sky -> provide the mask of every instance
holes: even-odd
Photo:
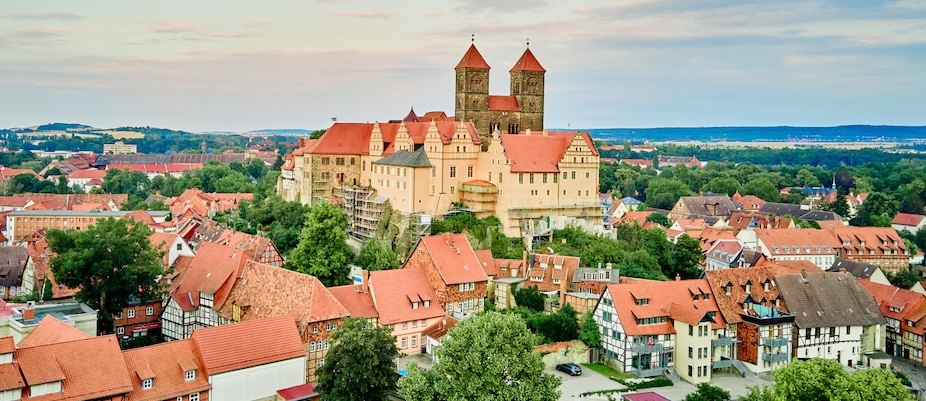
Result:
[[[758,1],[562,0],[305,0],[261,2],[233,0],[155,1],[44,0],[4,2],[0,9],[0,127],[23,127],[52,122],[75,122],[99,127],[152,126],[193,131],[241,131],[271,128],[325,128],[332,120],[368,122],[402,118],[412,106],[419,113],[437,109],[453,114],[454,67],[473,40],[491,68],[490,87],[492,94],[508,94],[508,71],[530,41],[530,49],[546,69],[545,127],[549,128],[749,126],[827,126],[853,124],[926,125],[926,0]]]

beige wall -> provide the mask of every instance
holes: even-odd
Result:
[[[675,319],[674,326],[677,334],[675,348],[675,368],[680,378],[694,384],[709,382],[711,374],[712,346],[711,342],[713,335],[709,323],[703,323],[693,326]],[[689,357],[689,348],[691,348],[691,357]],[[699,366],[702,372],[699,378]],[[689,365],[692,369],[689,375]]]

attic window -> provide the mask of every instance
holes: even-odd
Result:
[[[727,286],[725,288],[725,294],[729,296],[732,292],[732,284],[727,284]]]
[[[649,304],[648,299],[644,298],[642,299],[636,299],[635,302],[636,305],[645,305]]]
[[[195,369],[190,369],[192,370],[187,370],[185,373],[185,380],[187,381],[191,381],[195,379],[196,377],[196,373]]]
[[[751,289],[751,285],[752,284],[748,283],[744,285],[745,292],[749,293]]]
[[[430,306],[430,301],[428,300],[424,300],[423,303],[424,303],[424,307],[427,308]]]
[[[767,280],[763,285],[763,290],[765,291],[769,291],[769,283]]]
[[[142,390],[148,390],[152,388],[153,388],[153,379],[146,379],[142,381],[142,385],[141,386]]]
[[[693,301],[697,301],[699,298],[699,294],[694,294],[692,297],[692,299]]]
[[[412,302],[412,309],[418,309],[418,302]]]
[[[548,268],[548,263],[544,261],[545,262],[540,262],[540,268]]]

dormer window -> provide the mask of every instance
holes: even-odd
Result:
[[[732,284],[727,284],[727,286],[725,288],[725,294],[729,296],[732,292]]]
[[[423,303],[425,308],[428,308],[430,305],[430,301],[428,300],[424,300]]]
[[[752,284],[749,283],[745,284],[745,292],[747,292],[747,293],[751,292],[751,285]]]
[[[636,299],[635,302],[636,305],[646,305],[650,302],[647,301],[649,300],[644,298],[645,299]]]
[[[187,381],[191,381],[195,379],[196,377],[196,371],[194,370],[187,370],[185,373],[185,380]]]
[[[412,309],[418,309],[418,302],[412,302]]]
[[[540,268],[544,268],[544,269],[548,268],[548,263],[544,261],[545,262],[540,262]]]
[[[561,263],[558,263],[554,264],[554,269],[562,269],[563,265]]]
[[[769,292],[769,282],[766,281],[763,285],[763,290],[767,292],[768,290]]]
[[[142,385],[141,386],[142,390],[148,390],[152,388],[153,388],[153,379],[146,379],[142,381]]]
[[[697,301],[699,299],[699,295],[697,294],[693,294],[692,296],[692,300],[695,301]]]

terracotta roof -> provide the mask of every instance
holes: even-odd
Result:
[[[203,364],[196,352],[194,341],[188,339],[169,342],[127,350],[122,353],[133,384],[133,390],[128,397],[128,401],[158,401],[180,397],[211,389]],[[143,375],[150,375],[153,380],[153,387],[143,391],[141,387]],[[187,370],[195,370],[195,379],[187,381],[185,374]]]
[[[926,331],[926,312],[926,299],[922,299],[916,303],[901,322],[901,330],[910,331],[916,334],[923,335]],[[914,322],[913,326],[909,325],[908,322]]]
[[[489,69],[490,67],[486,62],[480,53],[476,48],[474,44],[471,44],[467,51],[462,58],[455,68],[455,69],[466,68]]]
[[[622,223],[635,223],[641,225],[641,226],[647,222],[647,218],[655,212],[649,211],[629,211],[631,212],[626,212],[621,216],[620,221]]]
[[[516,97],[515,96],[501,95],[490,95],[488,98],[488,106],[489,110],[494,111],[514,111],[516,112],[521,110],[520,106]]]
[[[799,328],[845,326],[866,326],[885,323],[878,306],[871,294],[852,276],[847,273],[813,272],[804,272],[800,274],[784,274],[775,276],[781,294],[790,310],[795,316],[795,321]]]
[[[4,354],[11,353],[15,351],[16,347],[13,337],[2,337],[0,340],[0,354]]]
[[[519,59],[514,65],[509,72],[522,71],[530,71],[545,72],[546,70],[542,67],[528,47],[524,52]]]
[[[764,250],[773,256],[784,255],[829,255],[836,254],[841,245],[828,230],[808,229],[755,229],[754,233],[764,246]]]
[[[453,317],[447,316],[442,319],[437,320],[423,331],[422,330],[422,335],[429,337],[436,340],[439,340],[445,336],[449,330],[453,328],[459,321]]]
[[[19,369],[17,364],[13,363],[6,363],[1,365],[0,366],[0,391],[5,391],[15,389],[20,389],[25,387],[25,383]],[[12,337],[8,337],[12,341]]]
[[[211,375],[258,366],[305,356],[305,350],[294,319],[289,315],[198,329],[194,331],[191,337],[195,343],[197,352],[201,357],[207,374]]]
[[[298,400],[309,400],[311,396],[317,395],[317,394],[312,383],[307,383],[295,386],[284,389],[277,390],[278,397],[285,401]]]
[[[34,330],[21,340],[17,347],[22,348],[27,348],[51,344],[82,340],[92,337],[74,327],[60,321],[51,315],[46,315],[39,323]]]
[[[774,277],[778,269],[770,266],[724,269],[706,271],[705,275],[713,291],[718,306],[727,322],[731,324],[741,323],[744,312],[744,302],[748,300],[753,304],[759,304],[787,312],[786,306],[782,301],[777,308],[775,302],[780,296]],[[746,292],[746,284],[750,285],[750,291]],[[764,289],[767,281],[769,290]],[[731,289],[728,295],[726,289]]]
[[[839,247],[843,249],[843,253],[849,258],[862,253],[870,257],[874,255],[882,256],[887,255],[900,255],[909,254],[905,244],[898,233],[893,229],[889,227],[865,227],[845,226],[824,230],[832,233]]]
[[[331,287],[327,289],[347,311],[351,317],[366,318],[378,318],[379,315],[370,292],[368,291],[358,291],[358,286],[352,285],[344,285],[342,286]]]
[[[512,173],[559,173],[559,163],[562,159],[568,146],[571,141],[565,141],[562,137],[554,136],[544,136],[537,134],[528,135],[512,134],[500,135],[505,154],[509,161]]]
[[[620,160],[620,163],[644,167],[645,166],[652,167],[653,163],[653,161],[652,160],[644,159],[631,159],[625,158]]]
[[[705,255],[710,258],[719,259],[728,264],[732,263],[744,248],[744,246],[737,240],[718,240],[713,246],[708,249]]]
[[[487,250],[475,250],[475,254],[487,276],[497,276],[499,272],[498,266],[490,250],[486,249]]]
[[[170,292],[172,297],[184,311],[191,311],[199,305],[199,292],[214,293],[214,308],[218,309],[222,307],[237,278],[247,259],[242,251],[232,247],[208,243],[204,243],[196,253],[189,268],[182,277],[172,283]]]
[[[240,320],[245,321],[282,316],[289,316],[299,323],[299,327],[308,327],[309,323],[318,322],[350,316],[348,312],[317,278],[306,274],[249,260],[246,264],[240,280],[235,284],[226,302],[218,312],[229,319],[233,317],[234,305],[241,307]]]
[[[89,169],[84,170],[77,170],[73,172],[66,177],[69,179],[80,179],[87,178],[91,179],[96,178],[101,179],[105,177],[107,173],[105,170]]]
[[[926,299],[926,296],[915,292],[890,285],[879,284],[868,280],[858,279],[859,284],[866,288],[874,298],[880,309],[883,316],[889,318],[900,321],[909,313],[913,310],[916,305]]]
[[[115,336],[111,335],[20,349],[13,355],[19,365],[27,384],[32,385],[62,380],[62,392],[32,399],[51,400],[82,400],[103,399],[129,393],[133,388],[125,362]],[[88,361],[92,363],[92,369],[88,367]]]
[[[423,268],[412,267],[395,270],[387,270],[370,272],[370,283],[371,293],[379,313],[379,324],[387,325],[415,320],[436,318],[445,315],[443,307],[438,300]],[[423,306],[425,301],[429,303],[428,307]],[[417,303],[417,309],[412,303]]]
[[[473,282],[483,282],[489,279],[481,267],[481,263],[476,256],[468,240],[464,234],[443,234],[423,237],[421,239],[443,280],[448,285]]]
[[[775,216],[745,211],[737,211],[732,213],[727,225],[733,228],[737,232],[744,229],[762,229],[793,228],[793,220],[780,216]]]
[[[727,240],[731,240],[736,241],[737,239],[732,230],[707,227],[699,232],[696,237],[699,241],[702,252],[707,252],[712,246],[720,241]]]
[[[0,166],[0,180],[11,178],[17,175],[24,174],[28,174],[40,179],[44,178],[39,175],[32,169],[17,169]]]
[[[56,283],[48,260],[55,255],[48,247],[48,243],[44,236],[44,230],[39,230],[31,236],[26,247],[32,259],[37,280],[36,285],[42,287],[35,289],[43,292],[44,284],[44,280],[51,280],[52,299],[60,299],[74,296],[79,290],[79,288],[70,288]]]
[[[621,284],[609,284],[606,290],[610,295],[622,326],[627,336],[674,334],[675,330],[671,320],[661,323],[641,325],[637,324],[637,318],[669,316],[674,313],[678,318],[690,320],[690,316],[699,313],[715,312],[711,327],[717,329],[725,327],[726,323],[715,300],[708,280],[677,280],[679,281],[660,282],[656,281]],[[648,305],[636,305],[636,299],[648,298]],[[692,300],[694,294],[698,294],[699,300]],[[710,299],[702,298],[706,293]]]
[[[579,268],[580,262],[580,258],[571,256],[540,254],[535,254],[531,256],[530,265],[525,276],[528,280],[523,283],[526,286],[535,286],[542,292],[551,292],[559,290],[562,288],[569,288],[570,281],[572,280],[575,270]],[[559,283],[554,282],[554,280],[559,281]]]

